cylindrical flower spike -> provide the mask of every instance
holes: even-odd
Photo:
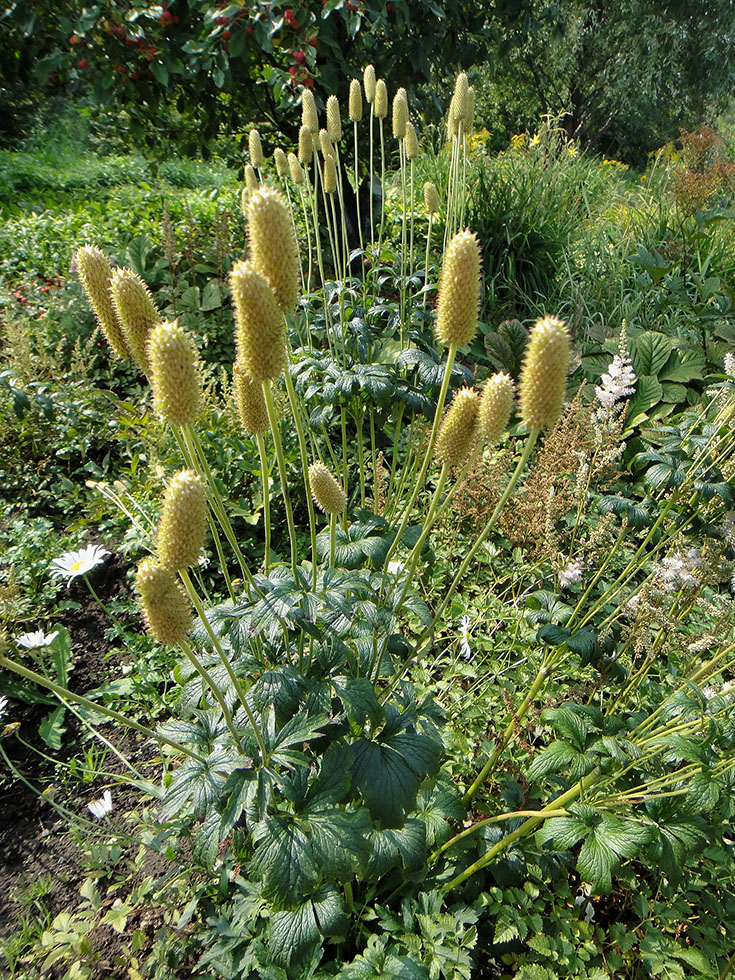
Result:
[[[349,117],[352,122],[361,122],[363,113],[362,92],[358,79],[352,79],[350,86],[349,97]]]
[[[262,384],[253,382],[241,364],[236,361],[233,366],[233,384],[236,404],[241,423],[245,432],[252,436],[264,435],[269,429],[269,419]]]
[[[330,95],[327,100],[326,108],[327,126],[327,132],[332,143],[339,143],[343,136],[340,108],[338,98],[334,95]]]
[[[239,361],[247,374],[255,384],[277,378],[286,367],[287,359],[285,328],[275,295],[264,275],[250,262],[239,261],[235,263],[229,278],[235,308],[236,328],[236,343]]]
[[[451,405],[440,427],[435,444],[435,455],[443,463],[457,467],[463,463],[474,446],[478,433],[479,398],[474,390],[464,388],[456,393]]]
[[[419,154],[419,143],[415,128],[412,123],[408,122],[405,128],[405,150],[407,159],[410,161],[417,159]]]
[[[424,203],[427,213],[432,214],[438,213],[440,210],[440,201],[438,191],[435,184],[432,182],[428,181],[424,183]]]
[[[308,126],[302,125],[299,132],[298,151],[298,160],[304,166],[308,166],[312,161],[314,149],[313,142],[313,136]]]
[[[285,199],[280,192],[264,186],[249,197],[247,208],[248,236],[252,263],[267,279],[275,295],[281,311],[286,314],[292,313],[296,308],[298,301],[300,273],[298,247],[292,219]]]
[[[387,116],[388,108],[388,96],[386,83],[383,79],[379,79],[376,83],[374,103],[374,113],[377,119],[383,119]]]
[[[292,151],[288,156],[288,162],[291,179],[294,184],[298,186],[303,184],[304,180],[304,173],[298,158]]]
[[[261,139],[258,130],[254,128],[249,132],[249,155],[251,165],[255,168],[262,168],[265,162],[263,153]]]
[[[302,91],[302,124],[313,134],[317,133],[319,129],[318,116],[314,95],[310,89],[304,88]]]
[[[511,377],[505,373],[497,373],[489,378],[486,382],[481,395],[479,409],[479,435],[482,443],[491,446],[497,443],[507,428],[513,406],[514,392],[514,386]]]
[[[474,125],[475,107],[476,94],[473,86],[468,86],[468,98],[466,118],[465,120],[464,127],[466,133],[471,133]]]
[[[363,76],[363,83],[366,101],[370,104],[374,102],[376,94],[376,74],[373,65],[369,65],[364,69]]]
[[[141,562],[136,575],[136,588],[139,594],[141,610],[147,632],[164,646],[175,646],[184,642],[192,624],[192,614],[186,594],[172,571],[156,563],[152,557]]]
[[[196,564],[199,560],[204,542],[207,524],[207,497],[205,484],[200,476],[192,470],[182,470],[175,474],[166,487],[157,531],[156,550],[161,565],[173,571],[183,570]]]
[[[394,97],[392,109],[392,123],[393,137],[397,139],[401,139],[405,138],[406,127],[409,120],[408,102],[405,88],[399,88]]]
[[[319,132],[319,143],[322,154],[325,159],[328,156],[334,156],[334,147],[327,130],[323,128]]]
[[[275,148],[273,156],[276,171],[279,177],[286,178],[289,174],[289,167],[288,160],[284,151],[280,148]]]
[[[324,188],[327,194],[334,194],[337,189],[337,172],[335,159],[333,155],[327,155],[324,159]]]
[[[125,341],[124,335],[113,306],[109,290],[112,273],[110,262],[101,250],[94,246],[84,246],[76,251],[76,267],[84,289],[101,330],[116,356],[124,360],[130,359],[131,354]]]
[[[182,425],[195,422],[201,403],[201,384],[197,351],[192,340],[185,330],[175,322],[163,322],[151,331],[148,344],[148,353],[154,410],[163,421],[177,425]]]
[[[469,87],[468,78],[465,72],[461,72],[457,77],[455,84],[454,94],[455,106],[455,116],[458,121],[462,121],[466,120],[469,101],[468,91]]]
[[[453,95],[450,101],[447,124],[449,140],[452,140],[456,138],[458,134],[458,128],[459,120],[456,96]]]
[[[345,491],[326,466],[320,462],[314,462],[309,467],[308,474],[311,493],[314,501],[321,510],[329,515],[342,513],[345,508],[347,500]]]
[[[520,415],[522,421],[531,429],[548,429],[555,425],[561,414],[566,386],[569,357],[569,336],[564,321],[548,316],[537,321],[531,333],[520,377],[519,389]]]
[[[439,289],[436,330],[437,339],[445,346],[455,345],[460,347],[469,344],[476,332],[479,314],[480,298],[480,244],[475,234],[466,229],[457,233],[450,241],[444,257]]]
[[[260,185],[256,172],[251,164],[246,164],[245,169],[246,190],[249,192],[255,191],[259,189]]]
[[[122,329],[126,344],[138,365],[144,372],[148,373],[147,343],[150,330],[162,320],[146,284],[133,270],[123,268],[114,270],[110,282],[110,293],[114,309]]]

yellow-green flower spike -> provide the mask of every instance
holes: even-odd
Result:
[[[313,136],[308,126],[302,125],[299,132],[298,151],[298,160],[304,166],[308,166],[312,161],[314,149],[313,142]]]
[[[531,429],[548,429],[555,425],[561,414],[566,386],[569,358],[570,339],[564,321],[548,316],[537,321],[531,333],[520,377],[519,388],[520,418]]]
[[[288,163],[291,179],[294,184],[298,186],[302,185],[304,182],[304,172],[297,156],[292,151],[288,155]]]
[[[302,124],[313,134],[317,133],[319,129],[318,116],[314,95],[310,89],[306,88],[302,90]]]
[[[246,164],[245,169],[245,175],[246,189],[248,193],[258,190],[260,186],[260,183],[254,168],[251,164]]]
[[[334,194],[337,189],[337,174],[335,158],[331,155],[326,155],[324,159],[324,174],[323,178],[325,191],[329,194]]]
[[[233,366],[233,384],[236,404],[243,430],[248,434],[254,436],[263,435],[269,431],[269,419],[262,384],[253,382],[247,373],[243,365],[236,361]]]
[[[263,187],[249,197],[247,209],[248,235],[251,262],[269,282],[282,313],[289,314],[294,312],[298,302],[300,275],[298,245],[291,216],[284,196],[275,189]]]
[[[435,456],[443,463],[453,466],[459,466],[466,460],[476,441],[478,433],[479,398],[474,390],[463,388],[455,394],[453,401],[440,427],[435,444]]]
[[[456,96],[453,95],[450,104],[448,115],[448,120],[447,125],[449,138],[452,140],[456,138],[458,134],[458,128],[459,120]]]
[[[77,250],[75,259],[77,271],[83,287],[97,320],[100,329],[117,357],[124,360],[130,359],[131,354],[126,344],[122,329],[113,306],[109,290],[112,273],[110,262],[101,250],[94,246],[85,246]]]
[[[328,132],[326,129],[322,128],[319,132],[318,136],[319,140],[319,144],[323,157],[334,156],[334,148]]]
[[[275,295],[267,279],[251,262],[240,261],[235,263],[229,278],[235,310],[236,328],[236,343],[238,358],[247,375],[256,383],[277,378],[287,365],[286,335],[283,321]]]
[[[156,550],[161,565],[173,571],[183,570],[196,564],[199,560],[204,542],[207,524],[207,495],[204,480],[193,470],[181,470],[173,476],[166,487],[157,529]]]
[[[405,128],[405,137],[404,135],[406,156],[409,161],[417,159],[419,154],[419,143],[415,128],[412,123],[408,122]]]
[[[424,183],[423,193],[424,191],[424,203],[427,213],[432,214],[439,213],[440,209],[440,200],[437,188],[433,182],[428,181]]]
[[[469,87],[468,78],[465,72],[461,72],[457,77],[455,84],[453,99],[455,100],[455,116],[458,121],[465,121],[469,103],[469,97],[468,93]]]
[[[474,87],[470,86],[468,88],[468,100],[466,117],[464,127],[467,134],[471,133],[474,124],[475,108],[476,95]]]
[[[260,135],[257,129],[252,129],[249,134],[249,155],[251,165],[256,168],[262,168],[265,162]]]
[[[489,378],[486,382],[481,395],[479,409],[479,438],[484,445],[495,446],[507,428],[513,406],[514,394],[514,386],[511,377],[505,373],[497,373]]]
[[[480,298],[480,244],[475,234],[466,229],[457,233],[450,241],[444,257],[439,287],[436,330],[437,339],[445,346],[455,345],[461,347],[469,344],[476,332],[479,314]]]
[[[357,79],[352,79],[349,92],[349,115],[350,119],[353,123],[361,121],[363,113],[362,92],[360,84]]]
[[[373,64],[366,66],[363,72],[363,85],[365,94],[365,98],[368,103],[372,105],[375,99],[376,93],[376,74]]]
[[[110,293],[113,306],[122,329],[126,344],[138,365],[144,372],[148,373],[147,343],[149,334],[154,326],[161,322],[161,316],[146,285],[140,276],[131,270],[123,268],[114,270],[110,282]]]
[[[153,637],[164,646],[175,646],[184,642],[192,624],[192,615],[187,596],[173,572],[157,563],[152,557],[141,562],[136,575],[136,586],[146,630]]]
[[[392,109],[392,125],[393,137],[397,139],[401,139],[405,138],[406,127],[409,120],[408,102],[405,88],[399,88],[394,97]]]
[[[310,490],[315,503],[324,512],[330,515],[343,513],[347,500],[345,491],[326,466],[320,462],[310,464],[308,472]]]
[[[334,95],[330,95],[327,100],[326,108],[327,126],[327,132],[332,143],[339,143],[343,136],[340,108],[338,98]]]
[[[289,167],[288,160],[284,151],[280,148],[276,148],[274,151],[273,158],[276,171],[279,177],[286,178],[289,174]]]
[[[163,421],[176,425],[194,423],[200,408],[202,396],[198,354],[192,339],[184,329],[175,322],[163,322],[151,331],[148,344],[148,353],[154,410]]]
[[[376,83],[374,103],[374,113],[377,119],[383,119],[387,116],[388,108],[388,96],[386,83],[383,79],[379,79]]]

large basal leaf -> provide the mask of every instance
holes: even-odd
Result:
[[[632,426],[645,419],[646,414],[652,407],[660,402],[663,396],[663,390],[661,385],[655,377],[648,375],[638,375],[635,387],[637,393],[629,400],[627,415],[627,425]]]
[[[253,857],[252,868],[255,874],[263,876],[263,890],[265,895],[284,905],[291,905],[299,901],[319,882],[320,872],[311,844],[303,829],[291,818],[266,816],[257,831],[259,841]]]
[[[387,945],[388,938],[371,935],[368,941],[368,945],[363,954],[359,956],[350,964],[342,968],[336,980],[387,980],[429,980],[429,974],[424,966],[409,957],[396,955]]]
[[[295,908],[276,912],[271,919],[269,943],[274,963],[288,967],[299,963],[309,951],[317,945],[323,936],[342,937],[347,933],[348,921],[342,898],[332,885],[323,885],[320,889]]]
[[[637,336],[632,345],[632,360],[635,373],[638,378],[645,376],[657,376],[667,362],[674,347],[672,340],[664,334],[651,331],[646,331]]]
[[[373,684],[365,677],[338,676],[332,679],[332,683],[337,695],[340,699],[350,723],[357,730],[361,732],[368,720],[373,730],[384,720],[384,711],[377,699]]]
[[[413,808],[419,786],[428,775],[434,775],[438,769],[441,746],[431,738],[418,733],[400,732],[384,740],[374,741],[363,737],[349,747],[353,760],[353,778],[374,820],[390,827],[401,827],[408,811]]]

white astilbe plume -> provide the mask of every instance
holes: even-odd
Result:
[[[571,560],[559,574],[559,581],[561,589],[573,584],[578,584],[582,579],[584,569],[583,562]]]
[[[724,367],[725,373],[731,377],[735,377],[735,354],[729,352],[724,355]]]
[[[636,377],[627,349],[625,323],[623,323],[620,338],[619,349],[608,369],[601,377],[601,385],[595,387],[596,396],[600,406],[595,413],[594,420],[603,423],[609,423],[618,417],[621,407],[620,400],[628,398],[635,394],[635,387]]]
[[[699,549],[694,546],[683,551],[679,551],[664,558],[655,570],[658,581],[663,585],[665,591],[670,591],[677,587],[691,586],[696,587],[701,583],[697,570],[701,564],[701,555]]]

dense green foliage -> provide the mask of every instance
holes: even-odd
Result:
[[[3,155],[2,299],[9,354],[0,377],[0,431],[8,521],[2,528],[2,649],[27,669],[4,688],[12,700],[43,705],[39,739],[51,750],[65,745],[71,709],[45,702],[44,682],[66,683],[75,668],[66,632],[32,655],[15,642],[20,631],[54,627],[82,595],[49,579],[49,560],[85,534],[133,562],[154,550],[161,485],[180,466],[202,467],[229,515],[191,576],[202,602],[190,640],[195,660],[142,638],[135,603],[117,601],[108,641],[128,670],[111,660],[111,680],[74,710],[98,728],[103,708],[155,727],[167,746],[136,773],[84,753],[67,772],[58,761],[59,813],[77,824],[86,856],[80,902],[28,937],[25,964],[10,943],[3,947],[13,975],[32,977],[63,967],[71,976],[94,976],[101,961],[94,930],[108,926],[131,940],[117,965],[136,975],[247,978],[468,978],[478,971],[516,980],[653,976],[719,978],[727,967],[735,925],[733,806],[732,634],[733,377],[722,361],[732,345],[735,253],[729,184],[712,180],[692,209],[693,174],[721,173],[725,153],[697,161],[671,153],[639,181],[616,164],[584,154],[547,118],[534,138],[517,139],[497,157],[475,147],[466,164],[466,213],[483,250],[483,302],[478,335],[450,371],[433,329],[441,220],[423,269],[424,212],[416,208],[414,265],[407,275],[404,183],[389,180],[383,246],[348,284],[338,282],[329,263],[289,322],[288,384],[273,386],[282,420],[268,439],[269,464],[240,430],[231,397],[232,301],[227,277],[246,239],[236,173],[218,160],[213,165],[37,147]],[[423,451],[444,390],[481,383],[497,368],[519,375],[534,319],[551,309],[566,314],[575,345],[568,408],[536,446],[515,412],[506,437],[452,477],[433,463],[421,496]],[[173,431],[151,415],[149,383],[131,365],[111,362],[69,263],[78,246],[94,243],[144,278],[164,317],[177,317],[195,339],[207,391],[194,431]],[[91,783],[151,796],[151,810],[92,828],[74,795],[80,766]],[[301,440],[343,479],[350,503],[337,523],[311,512]],[[605,415],[599,393],[617,351],[635,374],[634,390]],[[135,880],[140,842],[172,864],[172,884]],[[435,178],[446,202],[450,163],[444,151],[417,161],[415,179]],[[134,925],[139,908],[154,904],[162,925],[153,938]],[[294,209],[302,244],[315,223]],[[339,270],[324,226],[321,245]]]

